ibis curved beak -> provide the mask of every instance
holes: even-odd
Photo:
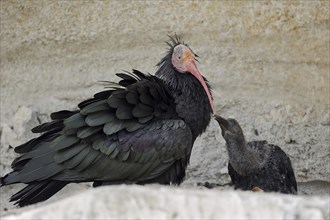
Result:
[[[208,97],[209,101],[212,110],[213,112],[214,106],[213,100],[211,94],[211,93],[202,75],[199,71],[196,65],[195,60],[194,58],[186,61],[186,67],[189,72],[195,77],[197,78],[202,85]]]

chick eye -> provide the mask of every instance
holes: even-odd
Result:
[[[177,56],[178,59],[181,59],[181,56]]]

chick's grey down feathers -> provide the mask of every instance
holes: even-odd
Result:
[[[201,84],[190,73],[177,73],[168,59],[163,59],[159,64],[159,69],[155,76],[144,74],[136,70],[131,73],[128,72],[117,74],[121,79],[118,84],[108,82],[109,89],[95,94],[93,98],[83,101],[78,106],[80,110],[72,111],[64,110],[50,114],[52,121],[38,126],[31,130],[42,135],[15,148],[15,152],[22,154],[11,163],[13,171],[0,179],[2,186],[17,183],[24,183],[29,184],[10,198],[21,207],[48,199],[67,184],[73,182],[94,182],[94,186],[122,183],[133,183],[142,184],[149,183],[172,184],[181,184],[185,175],[185,170],[189,160],[193,144],[197,136],[205,130],[210,120],[212,111],[206,94]],[[170,50],[181,43],[179,39],[171,38],[172,42]],[[176,85],[172,88],[174,75],[178,75]],[[164,73],[167,77],[158,77]]]
[[[266,192],[272,192],[270,191],[292,194],[297,194],[297,185],[293,169],[289,158],[281,148],[275,145],[270,144],[266,141],[258,141],[246,142],[242,129],[235,119],[225,119],[215,114],[215,118],[218,122],[222,131],[222,135],[226,141],[226,144],[229,157],[228,172],[235,187],[244,190],[251,190],[255,187],[258,187]]]

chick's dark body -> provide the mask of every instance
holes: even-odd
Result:
[[[259,152],[263,152],[265,147],[270,147],[270,155],[275,155],[269,157],[263,166],[244,176],[238,174],[229,162],[228,164],[228,171],[231,178],[232,182],[236,188],[244,190],[251,190],[255,187],[259,187],[261,189],[266,192],[279,192],[287,194],[297,194],[297,186],[293,170],[291,164],[290,160],[283,150],[277,146],[269,144],[265,141],[255,141],[247,143],[254,146],[254,148],[259,148]]]
[[[235,119],[225,119],[215,114],[215,118],[218,122],[221,128],[222,135],[225,140],[229,158],[228,168],[228,172],[235,187],[244,190],[253,190],[255,187],[267,192],[278,192],[290,194],[297,194],[297,185],[293,169],[289,158],[281,148],[275,145],[270,144],[266,141],[255,141],[247,142],[242,129],[239,124]]]

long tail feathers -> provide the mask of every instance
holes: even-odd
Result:
[[[27,186],[15,194],[10,198],[10,202],[15,201],[15,206],[16,204],[21,207],[32,204],[40,202],[48,199],[55,194],[64,187],[67,183],[67,182],[60,181],[56,181],[52,180],[53,181],[45,181],[32,183]]]

